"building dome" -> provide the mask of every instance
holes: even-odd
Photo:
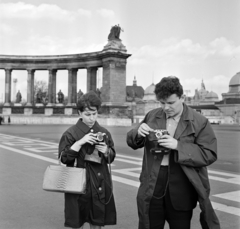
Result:
[[[153,82],[151,85],[146,88],[144,93],[145,95],[154,94],[155,96],[154,89],[155,91],[155,86]]]
[[[208,93],[205,98],[208,99],[218,99],[218,95],[214,92],[212,91]]]
[[[240,85],[240,72],[239,72],[235,74],[231,79],[229,83],[229,86],[233,86]]]
[[[155,86],[153,82],[152,84],[145,89],[144,94],[143,101],[156,101],[156,97],[154,92],[155,88]]]

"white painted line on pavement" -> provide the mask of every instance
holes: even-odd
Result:
[[[53,159],[39,155],[31,153],[30,153],[17,149],[6,146],[4,146],[0,144],[0,148],[3,148],[8,150],[11,151],[21,154],[35,158],[46,161],[56,164],[58,164],[58,160]]]
[[[5,145],[10,144],[17,141],[20,142],[24,142],[28,143],[32,141],[34,143],[37,145],[42,145],[38,143],[43,143],[48,144],[49,150],[46,149],[45,153],[46,152],[54,152],[53,148],[57,148],[58,144],[56,143],[34,139],[24,138],[16,136],[10,135],[0,134],[0,140],[4,141],[1,143]],[[212,170],[208,170],[209,173],[219,175],[226,176],[226,178],[222,177],[213,176],[209,175],[209,179],[223,182],[228,183],[240,185],[240,175],[230,173],[220,172]],[[117,154],[115,161],[119,161],[131,164],[142,165],[142,159],[121,154]],[[45,152],[36,147],[30,147],[26,145],[28,147],[24,147],[26,150],[33,151],[38,153]],[[8,143],[3,140],[8,139]]]
[[[139,165],[142,165],[142,162],[131,161],[129,160],[119,158],[115,158],[114,161],[121,161],[127,163]]]
[[[213,195],[213,196],[229,200],[237,202],[240,202],[240,191],[232,191],[234,192],[230,192],[219,194]]]
[[[238,178],[229,179],[220,177],[217,177],[209,175],[209,179],[214,180],[221,181],[227,183],[235,184],[240,185],[240,179]]]
[[[135,168],[119,169],[115,169],[111,171],[126,175],[133,177],[135,177],[139,178],[140,175],[139,172],[137,173],[131,171],[141,171],[142,168],[140,166],[139,168]]]
[[[233,207],[218,203],[214,202],[211,201],[212,205],[214,209],[220,211],[231,214],[238,216],[240,216],[240,208]]]
[[[135,160],[138,160],[142,162],[142,158],[138,158],[124,155],[117,153],[117,157],[121,157]]]
[[[135,187],[139,187],[140,183],[141,182],[131,180],[131,179],[124,178],[113,175],[112,176],[112,180],[117,181],[121,183],[127,184]]]
[[[39,155],[38,155],[31,153],[26,152],[18,149],[16,149],[6,146],[0,144],[0,148],[1,148],[14,152],[27,156],[28,156],[45,161],[52,162],[50,163],[58,164],[58,160],[53,159]],[[217,210],[227,213],[235,215],[240,216],[240,208],[237,208],[233,207],[218,203],[212,202],[213,206],[214,209]],[[140,182],[125,178],[112,175],[112,179],[115,181],[126,184],[131,186],[138,187],[139,187],[140,183]]]

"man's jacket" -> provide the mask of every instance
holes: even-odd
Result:
[[[175,133],[174,138],[178,140],[178,145],[176,150],[171,150],[169,165],[169,190],[172,203],[175,209],[180,210],[186,210],[193,209],[196,205],[196,201],[194,201],[194,193],[196,193],[198,202],[201,209],[200,220],[203,229],[220,229],[220,224],[209,199],[210,187],[206,166],[212,164],[217,158],[217,140],[210,124],[206,118],[184,104],[183,112],[180,119]],[[142,171],[140,177],[140,186],[138,192],[137,199],[139,219],[139,229],[150,229],[148,213],[150,202],[154,191],[158,175],[159,168],[163,157],[162,155],[157,156],[150,153],[151,147],[155,147],[154,143],[148,138],[138,138],[137,133],[139,126],[144,122],[153,129],[166,129],[166,116],[164,112],[160,107],[149,112],[138,126],[128,132],[127,137],[127,143],[131,148],[136,149],[144,147],[144,154],[142,167]],[[175,178],[180,175],[181,181]],[[174,174],[175,170],[179,173]],[[185,205],[183,201],[187,201]]]

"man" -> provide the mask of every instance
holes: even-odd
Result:
[[[137,200],[139,220],[139,229],[163,229],[166,220],[171,229],[190,229],[193,210],[196,206],[198,201],[202,211],[200,217],[202,228],[207,229],[220,229],[219,222],[209,199],[210,186],[206,167],[216,161],[217,157],[217,140],[209,122],[205,117],[188,107],[184,102],[183,89],[177,77],[171,76],[163,78],[156,86],[155,91],[156,97],[159,102],[161,107],[153,110],[149,112],[138,126],[127,133],[127,143],[131,148],[136,149],[144,147],[144,152],[142,170],[140,177],[140,185],[137,196]]]

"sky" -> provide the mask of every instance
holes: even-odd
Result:
[[[221,94],[228,92],[229,81],[240,69],[240,19],[239,15],[240,9],[240,0],[234,0],[101,0],[24,0],[20,1],[10,0],[0,0],[0,55],[58,55],[73,54],[102,51],[108,41],[107,37],[112,26],[119,24],[123,31],[120,36],[122,42],[131,56],[127,59],[126,80],[126,85],[133,85],[134,75],[137,80],[137,84],[145,89],[153,83],[157,83],[165,76],[174,75],[179,78],[187,95],[193,96],[196,88],[200,90],[202,79],[207,90],[215,92],[222,99]],[[12,80],[17,78],[16,90],[20,90],[24,99],[27,95],[27,71],[12,71]],[[67,70],[57,71],[57,91],[61,90],[67,96]],[[86,70],[78,70],[78,89],[86,93]],[[5,71],[0,68],[0,102],[5,96]],[[35,80],[48,81],[48,71],[35,71]],[[102,72],[101,68],[97,74],[99,87],[101,85],[101,78]]]

